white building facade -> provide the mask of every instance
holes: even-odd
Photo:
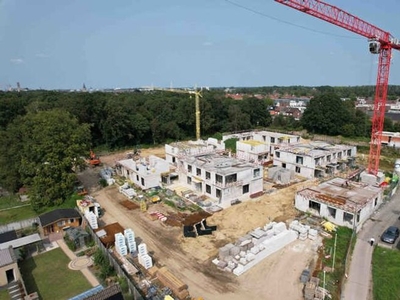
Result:
[[[213,153],[220,151],[223,152],[225,149],[225,143],[221,142],[214,138],[210,138],[206,141],[201,140],[197,141],[179,142],[165,145],[165,160],[171,164],[176,165],[177,161],[187,156],[191,156],[208,154]]]
[[[263,167],[258,165],[217,154],[207,154],[189,157],[187,156],[177,162],[178,166],[177,171],[179,174],[179,180],[182,185],[186,186],[196,192],[207,197],[218,201],[218,203],[225,203],[236,199],[245,200],[250,198],[263,192]]]
[[[236,153],[238,158],[247,160],[252,161],[257,161],[261,163],[272,159],[274,155],[275,150],[281,147],[287,146],[292,144],[296,144],[300,142],[300,137],[295,135],[286,134],[266,131],[252,131],[250,132],[245,132],[226,135],[223,136],[223,141],[234,138],[238,139]]]
[[[118,161],[116,165],[117,173],[125,178],[137,186],[144,190],[152,188],[161,186],[161,174],[170,172],[170,166],[168,162],[156,156],[152,155],[147,158],[143,158],[139,160],[127,159]]]
[[[357,182],[350,181],[340,178],[336,178],[323,183],[316,187],[310,188],[306,188],[296,193],[295,198],[295,208],[301,211],[306,212],[319,217],[324,218],[333,223],[340,226],[345,226],[354,229],[358,231],[362,225],[380,205],[383,200],[383,190],[379,187],[369,185]]]
[[[281,148],[275,151],[273,162],[274,166],[279,166],[294,171],[296,175],[308,178],[318,178],[336,174],[341,171],[344,171],[347,167],[351,166],[355,159],[356,155],[356,147],[348,145],[333,145],[322,142],[315,142],[307,144],[296,144]]]

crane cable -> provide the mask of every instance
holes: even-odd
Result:
[[[222,0],[232,5],[237,7],[248,11],[261,16],[280,22],[289,25],[313,32],[337,37],[350,39],[354,39],[358,40],[363,38],[336,34],[318,30],[301,25],[296,24],[291,22],[280,19],[275,17],[256,10],[245,6],[230,0]]]

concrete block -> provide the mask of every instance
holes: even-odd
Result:
[[[273,226],[277,223],[275,222],[269,222],[271,223],[267,223],[264,227],[264,231],[267,231],[273,228]]]
[[[245,246],[251,243],[251,239],[246,239],[248,240],[245,240],[240,243],[240,247]]]
[[[281,222],[278,223],[273,226],[274,234],[278,234],[286,230],[287,230],[286,225],[285,223]]]
[[[219,261],[219,259],[217,258],[213,259],[212,262],[213,264],[218,265]]]
[[[244,266],[240,264],[233,270],[233,273],[238,276],[242,274],[244,271]]]
[[[234,257],[236,261],[237,260],[238,260],[242,257],[239,255],[237,255]]]
[[[230,247],[229,254],[230,256],[234,256],[239,254],[240,252],[240,247],[236,246],[235,246],[231,248]]]
[[[250,262],[251,261],[255,259],[255,255],[252,253],[248,253],[246,256],[246,260]]]
[[[246,251],[240,251],[239,255],[241,256],[239,257],[245,257],[246,253]]]
[[[247,245],[247,250],[249,250],[254,247],[254,245],[252,242]]]
[[[229,264],[223,261],[219,261],[217,265],[218,268],[223,269]]]
[[[241,265],[246,265],[247,263],[247,262],[246,258],[242,257],[239,262]]]
[[[226,262],[228,262],[232,260],[234,258],[231,256],[225,256],[222,260]]]
[[[235,269],[234,268],[227,266],[224,268],[224,271],[231,272]]]
[[[255,246],[251,248],[250,251],[251,253],[256,254],[259,252],[260,252],[260,250],[258,246]]]

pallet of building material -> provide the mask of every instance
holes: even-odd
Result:
[[[177,293],[174,293],[176,297],[180,300],[184,300],[188,298],[189,297],[189,293],[188,290],[184,289],[186,290],[183,290]]]
[[[163,267],[158,270],[157,274],[157,278],[166,286],[170,288],[174,293],[179,292],[183,290],[188,288],[187,284],[184,283],[169,271],[166,267]]]
[[[152,277],[156,276],[157,273],[159,269],[158,267],[153,265],[152,267],[147,270],[149,275]]]

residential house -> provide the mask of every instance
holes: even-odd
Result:
[[[258,194],[263,191],[263,170],[262,166],[214,153],[201,155],[191,156],[186,156],[180,159],[177,163],[177,171],[179,175],[180,183],[195,191],[200,194],[216,200],[220,203],[230,201],[235,199],[244,200]]]
[[[2,287],[6,286],[12,282],[21,280],[21,275],[18,267],[17,260],[12,247],[11,246],[0,250],[0,287]]]
[[[152,188],[161,186],[161,174],[170,172],[170,167],[169,163],[165,160],[153,155],[146,158],[142,158],[138,160],[130,159],[121,160],[117,162],[116,167],[117,173],[122,176],[123,176],[132,183],[144,190]]]
[[[379,206],[382,202],[383,196],[383,191],[381,188],[363,183],[350,181],[340,178],[335,178],[325,182],[316,187],[305,188],[297,192],[295,196],[295,206],[299,211],[307,212],[319,217],[324,218],[331,222],[340,226],[345,226],[356,230],[359,230],[363,224]]]
[[[39,216],[40,224],[44,235],[47,236],[52,233],[57,233],[67,228],[72,227],[77,227],[81,225],[82,218],[78,211],[74,209],[66,208],[68,209],[56,209],[47,213],[45,213]]]
[[[311,142],[307,144],[300,143],[283,147],[275,151],[275,155],[273,160],[273,164],[294,171],[296,175],[308,178],[318,178],[336,174],[341,171],[345,170],[353,165],[356,155],[356,147],[348,145],[334,145],[323,142]]]

